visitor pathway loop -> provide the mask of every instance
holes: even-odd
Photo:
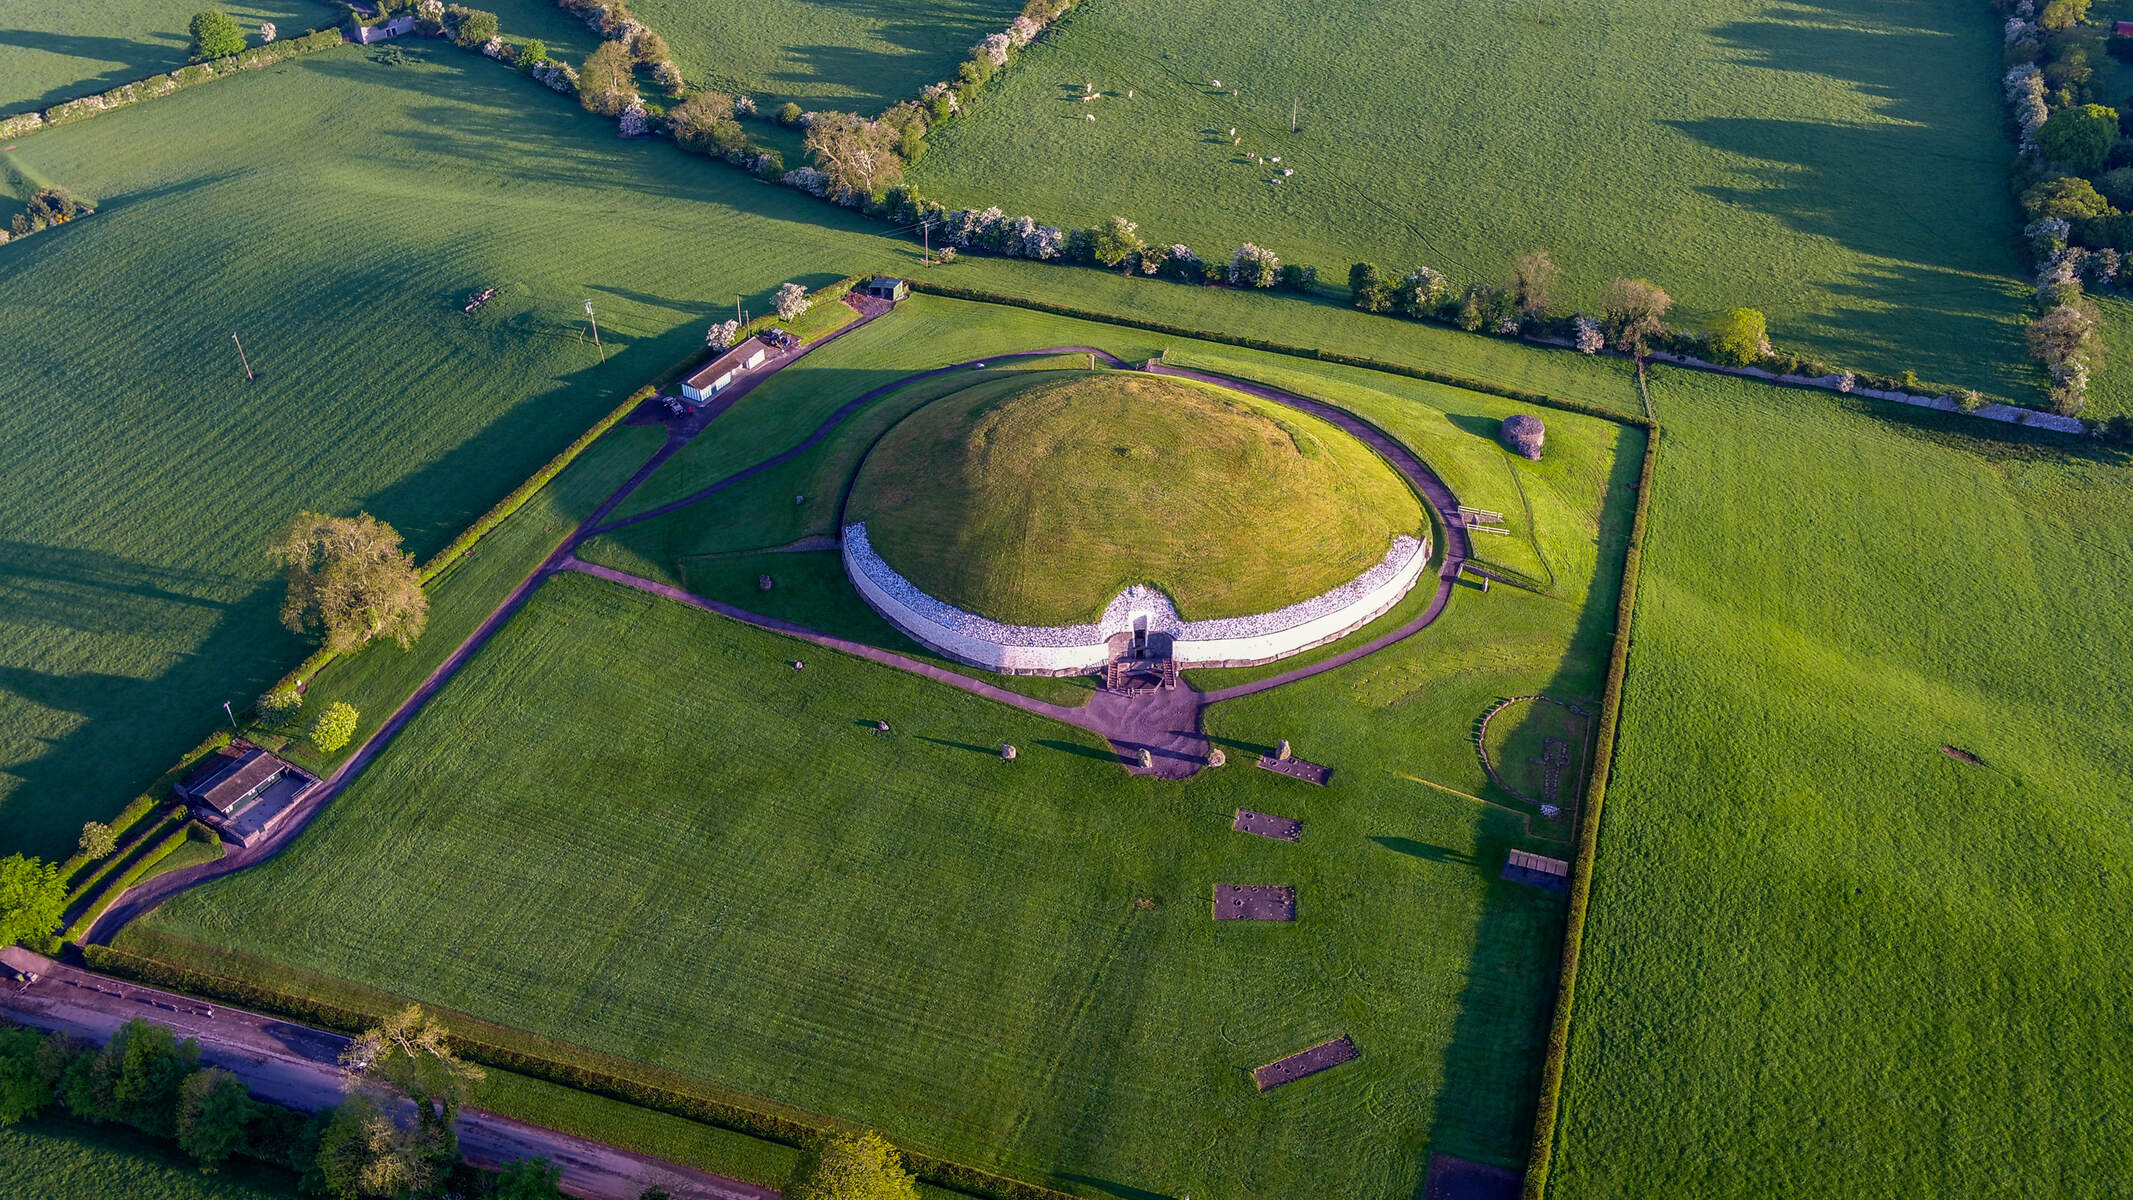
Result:
[[[670,426],[667,443],[601,503],[429,676],[336,771],[309,792],[270,835],[219,860],[174,871],[134,886],[94,920],[83,941],[105,944],[126,925],[180,891],[250,866],[279,852],[391,743],[392,739],[553,574],[564,570],[584,573],[771,631],[899,669],[1104,736],[1126,770],[1168,778],[1187,778],[1205,762],[1209,746],[1201,722],[1206,706],[1266,691],[1339,668],[1412,636],[1433,623],[1446,607],[1471,549],[1453,492],[1407,446],[1344,409],[1265,384],[1152,363],[1148,370],[1222,386],[1313,414],[1367,443],[1406,478],[1436,517],[1444,539],[1437,589],[1421,615],[1367,643],[1264,679],[1202,694],[1186,684],[1133,697],[1102,690],[1074,708],[1039,701],[938,665],[762,615],[576,558],[576,548],[593,537],[695,504],[795,458],[830,437],[843,421],[869,403],[920,380],[1021,359],[1085,353],[1116,368],[1127,364],[1094,346],[1050,347],[997,355],[916,372],[873,388],[842,405],[796,445],[670,503],[610,521],[613,510],[680,449],[779,369],[888,311],[880,302],[857,301],[861,319],[774,361],[700,411]],[[1138,766],[1142,749],[1149,751],[1151,767]]]
[[[203,1064],[229,1070],[260,1098],[307,1112],[338,1105],[346,1093],[338,1059],[350,1040],[337,1034],[134,984],[54,963],[30,986],[0,988],[0,1015],[19,1024],[104,1044],[125,1022],[143,1018],[198,1042]],[[545,1158],[562,1170],[562,1186],[568,1194],[593,1200],[634,1200],[655,1183],[678,1200],[771,1200],[779,1194],[770,1188],[705,1172],[476,1109],[462,1109],[455,1127],[463,1155],[474,1165],[492,1170],[526,1158]]]

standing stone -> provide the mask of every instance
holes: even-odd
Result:
[[[1277,761],[1284,762],[1290,761],[1292,753],[1290,744],[1288,740],[1284,739],[1278,743],[1275,756]]]
[[[1501,424],[1500,435],[1504,445],[1513,452],[1536,462],[1541,459],[1545,436],[1545,426],[1539,418],[1526,414],[1516,414],[1504,419]]]
[[[1210,767],[1220,767],[1226,764],[1226,753],[1219,747],[1215,747],[1210,750],[1207,761]]]
[[[760,574],[758,580],[758,591],[767,592],[773,589],[774,583],[772,577],[767,574]]]
[[[1152,754],[1148,748],[1143,747],[1138,752],[1138,762],[1140,767],[1145,770],[1151,770],[1154,765]]]
[[[1015,746],[1011,744],[1003,744],[1000,751],[1003,761],[1014,761],[1017,756],[1017,750]]]

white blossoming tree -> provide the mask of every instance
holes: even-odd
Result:
[[[263,21],[259,27],[259,34],[262,44],[270,44],[276,40],[278,33],[275,23]]]
[[[1272,287],[1278,275],[1281,262],[1273,252],[1248,242],[1240,245],[1234,253],[1228,271],[1228,280],[1232,285],[1265,288]]]
[[[723,350],[732,346],[739,330],[739,322],[731,318],[712,324],[707,330],[705,342],[708,348]]]
[[[805,287],[795,282],[788,282],[781,285],[774,295],[772,303],[780,318],[786,321],[795,321],[807,311],[811,304]]]
[[[1587,315],[1579,314],[1574,319],[1575,336],[1574,343],[1577,350],[1588,355],[1595,354],[1605,346],[1605,338],[1597,321]]]

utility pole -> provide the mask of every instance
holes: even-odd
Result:
[[[1300,98],[1292,98],[1292,118],[1291,129],[1292,135],[1298,131],[1298,119],[1300,107]]]
[[[594,339],[602,361],[604,364],[604,348],[601,344],[597,326],[597,322],[592,301],[588,297],[583,304],[591,325]]]
[[[227,714],[232,725],[233,731],[238,729],[231,706],[230,702],[226,700],[223,703]]]
[[[244,352],[237,334],[233,332],[231,336],[233,341],[236,345],[248,382],[254,382],[254,376]]]
[[[930,260],[932,256],[930,249],[930,218],[924,218],[921,222],[922,236],[925,258]]]

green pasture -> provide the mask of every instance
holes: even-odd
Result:
[[[48,1117],[0,1128],[0,1175],[10,1200],[202,1200],[289,1200],[300,1195],[295,1175],[239,1159],[208,1175],[167,1141],[154,1139],[126,1128],[94,1125],[64,1117]]]
[[[187,63],[191,45],[190,18],[205,5],[198,0],[10,0],[0,24],[0,115],[42,109],[65,100],[102,91],[153,74],[171,71]],[[242,24],[249,44],[259,45],[259,23],[272,22],[283,40],[335,22],[345,10],[314,0],[238,0],[214,5]]]
[[[1662,370],[1651,389],[1664,429],[1618,745],[1595,867],[1551,1193],[1562,1200],[1644,1197],[2109,1197],[2133,1171],[2133,1087],[2125,1070],[2123,1021],[2133,986],[2119,943],[2133,912],[2124,798],[2133,792],[2133,734],[2126,723],[2133,540],[2124,457],[2052,439],[1987,441],[1971,424]]]
[[[886,1129],[910,1145],[1095,1195],[1131,1190],[1287,1195],[1306,1185],[1354,1195],[1410,1195],[1432,1148],[1510,1164],[1522,1156],[1561,931],[1559,900],[1494,879],[1509,848],[1529,844],[1526,814],[1484,786],[1469,727],[1495,696],[1546,689],[1596,695],[1639,446],[1616,425],[1566,417],[1560,459],[1536,468],[1546,544],[1566,579],[1561,595],[1463,590],[1438,626],[1354,668],[1213,711],[1209,727],[1235,763],[1177,787],[1127,777],[1091,737],[888,669],[818,651],[795,673],[795,643],[579,575],[556,576],[287,854],[175,901],[124,936],[127,944],[252,975],[290,968],[330,975]],[[689,582],[826,626],[865,619],[830,555],[815,552],[690,563]],[[1493,447],[1417,396],[1431,385],[1367,375],[1391,390],[1325,379],[1387,428],[1424,444]],[[1216,928],[1205,909],[1214,881],[1296,882],[1305,917],[1289,928]],[[1240,1072],[1342,1031],[1370,1048],[1354,1068],[1259,1097]],[[868,374],[866,348],[891,359],[910,350],[881,323],[822,350],[779,382]],[[1323,793],[1242,764],[1284,736],[1339,773]],[[1312,832],[1296,847],[1228,832],[1238,806],[1302,816]],[[744,527],[792,504],[783,486],[693,506]],[[982,337],[989,313],[1011,329],[1031,314],[936,303]],[[761,436],[745,411],[765,386],[721,420]],[[416,934],[449,912],[450,946]],[[753,592],[757,564],[781,576],[773,593]],[[1022,330],[1053,345],[1062,330]]]
[[[1443,0],[1363,7],[1109,1],[1079,7],[980,97],[972,112],[939,130],[913,176],[920,188],[955,207],[997,206],[1059,225],[1085,225],[1123,213],[1154,239],[1225,259],[1240,240],[1257,242],[1344,285],[1348,264],[1369,258],[1392,270],[1427,264],[1463,283],[1504,278],[1516,253],[1546,247],[1563,269],[1562,302],[1590,306],[1612,275],[1648,276],[1669,290],[1690,322],[1736,304],[1764,308],[1775,340],[1845,364],[1961,383],[2027,403],[2041,398],[2019,340],[2027,297],[2002,131],[2000,18],[1987,6],[1906,0],[1794,5],[1762,0],[1523,0],[1484,7]],[[1247,152],[1283,158],[1280,166],[1248,161]],[[1103,99],[1078,99],[1091,83]]]
[[[0,520],[0,846],[62,857],[83,820],[113,813],[179,755],[303,657],[308,647],[276,623],[280,591],[261,552],[270,531],[298,509],[373,513],[397,525],[418,557],[429,554],[649,377],[701,352],[703,330],[741,294],[759,312],[786,278],[817,285],[896,260],[903,248],[835,209],[653,141],[625,141],[563,99],[484,59],[443,45],[408,45],[402,67],[350,46],[19,140],[0,166],[63,184],[99,203],[98,215],[0,248],[0,311],[11,332],[0,349]],[[587,298],[601,318],[605,364],[584,334]],[[487,285],[500,293],[480,314],[460,312],[465,293]],[[247,385],[230,334],[237,333],[259,379]]]
[[[951,79],[972,45],[989,33],[1002,31],[1022,8],[1012,0],[924,0],[918,3],[887,5],[856,0],[639,0],[632,6],[640,19],[667,39],[688,83],[755,97],[765,117],[788,99],[809,110],[848,110],[871,116],[899,101],[914,98],[926,84]]]
[[[874,550],[925,591],[974,612],[1025,625],[1094,621],[1113,597],[1136,583],[1159,587],[1192,619],[1247,615],[1306,600],[1352,579],[1380,562],[1396,536],[1415,534],[1423,524],[1420,506],[1406,482],[1370,448],[1327,422],[1237,393],[1189,382],[1113,370],[972,388],[937,401],[900,422],[869,453],[847,500],[845,520],[866,522]]]

